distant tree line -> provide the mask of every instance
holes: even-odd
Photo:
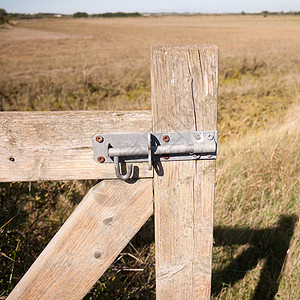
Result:
[[[123,17],[139,17],[143,15],[137,12],[128,13],[120,12],[113,13],[107,12],[109,13],[98,14],[94,14],[90,16],[93,17],[99,17],[106,18]]]
[[[259,13],[247,13],[244,11],[241,12],[241,15],[264,15],[262,16],[267,17],[268,15],[272,16],[271,15],[275,16],[280,15],[300,15],[300,11],[292,11],[286,12],[282,11],[278,12],[272,12],[265,10]]]
[[[7,13],[4,8],[0,8],[0,24],[8,23],[10,19],[40,19],[45,18],[72,17],[72,15],[67,15],[52,13],[38,13],[34,14],[16,13]],[[143,16],[141,13],[135,12],[128,13],[120,12],[111,13],[111,12],[97,14],[93,14],[89,15],[88,13],[84,12],[77,12],[73,14],[73,18],[86,18],[90,17],[97,18],[97,17],[104,18],[137,17]],[[300,11],[292,11],[286,12],[282,11],[278,12],[271,12],[266,10],[259,13],[248,13],[243,11],[239,14],[244,15],[262,15],[265,17],[274,15],[300,15]],[[186,15],[179,13],[169,13],[165,15]],[[211,14],[193,13],[188,15],[209,15]],[[218,15],[238,15],[235,13],[228,13],[226,14],[215,14]],[[159,13],[152,13],[148,15],[163,15],[165,14]]]
[[[139,17],[143,15],[137,12],[129,13],[120,12],[112,13],[108,12],[108,13],[95,14],[91,14],[90,17],[97,18],[95,17],[107,18],[124,17]],[[87,18],[90,16],[85,12],[77,12],[73,14],[73,18]]]
[[[51,18],[57,18],[59,15],[60,17],[64,16],[64,15],[53,13],[38,13],[34,14],[16,13],[9,13],[7,14],[10,18],[15,19],[34,19]]]

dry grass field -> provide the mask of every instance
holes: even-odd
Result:
[[[272,17],[252,16],[208,16],[178,17],[155,17],[100,19],[74,19],[18,21],[15,25],[0,27],[0,110],[63,110],[96,109],[113,110],[150,109],[150,77],[149,73],[150,45],[165,44],[191,44],[214,43],[220,48],[219,98],[217,180],[215,211],[215,241],[213,267],[212,299],[300,299],[300,293],[300,227],[299,223],[300,133],[300,17],[281,16]],[[91,182],[46,183],[14,183],[1,185],[0,245],[1,249],[0,296],[7,295],[71,211]],[[85,299],[153,299],[155,295],[153,225],[151,219]],[[142,269],[145,271],[130,271],[130,269]]]

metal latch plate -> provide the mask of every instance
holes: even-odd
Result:
[[[96,134],[93,138],[93,158],[98,162],[100,157],[104,163],[113,163],[114,161],[113,157],[118,156],[123,162],[145,162],[149,161],[149,149],[151,148],[152,161],[165,161],[188,160],[209,160],[216,159],[217,137],[217,131],[195,131],[191,132],[170,132],[160,133],[106,134]],[[194,149],[206,149],[205,152],[199,153],[195,152]],[[191,152],[183,153],[190,148]],[[115,155],[111,155],[113,151]],[[164,155],[160,153],[164,151]]]

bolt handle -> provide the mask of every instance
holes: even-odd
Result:
[[[119,158],[120,157],[116,156],[112,159],[114,160],[115,173],[118,178],[125,181],[127,180],[131,177],[133,168],[132,164],[129,164],[128,167],[127,173],[124,175],[121,174],[120,169],[119,162]]]

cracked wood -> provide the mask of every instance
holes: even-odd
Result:
[[[154,184],[156,259],[156,270],[157,280],[156,289],[157,299],[210,299],[213,234],[213,216],[215,173],[215,161],[162,162],[163,176],[154,173]],[[154,131],[178,131],[215,130],[217,121],[218,64],[218,48],[213,45],[196,45],[186,46],[177,45],[173,46],[160,46],[151,48],[151,90],[153,121]]]

